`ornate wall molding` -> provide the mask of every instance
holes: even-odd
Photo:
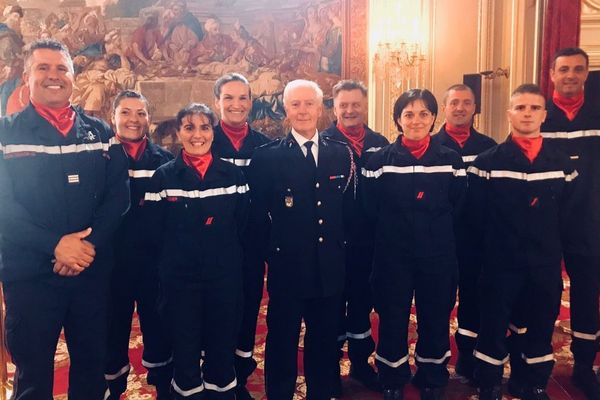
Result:
[[[598,39],[600,36],[600,0],[582,0],[581,30],[580,33],[580,46],[587,52],[590,57],[590,69],[600,69],[600,42]]]
[[[368,0],[343,0],[343,13],[345,17],[344,30],[344,45],[342,58],[344,62],[342,70],[342,77],[360,80],[366,83],[368,82],[368,70],[369,66],[368,45]]]

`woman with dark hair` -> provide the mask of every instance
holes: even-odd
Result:
[[[236,166],[213,155],[211,149],[214,137],[213,127],[217,116],[204,104],[192,103],[177,113],[177,135],[183,147],[176,159],[160,167],[152,178],[150,191],[146,193],[145,202],[149,215],[155,218],[156,244],[160,247],[159,266],[163,295],[162,308],[170,326],[173,349],[174,374],[172,384],[174,394],[176,399],[235,399],[236,380],[234,366],[234,355],[241,311],[242,287],[242,250],[240,239],[246,217],[248,201],[248,188],[241,170]],[[199,361],[204,350],[202,367]]]
[[[466,174],[461,158],[457,153],[430,140],[430,134],[433,128],[438,109],[436,100],[430,90],[412,89],[402,94],[394,104],[393,118],[400,134],[396,141],[373,155],[362,172],[365,177],[364,196],[366,209],[376,221],[375,248],[372,281],[375,308],[380,317],[379,342],[375,357],[385,400],[403,399],[403,386],[410,381],[411,373],[408,361],[408,327],[413,295],[415,299],[418,323],[418,341],[415,353],[417,372],[412,382],[420,389],[422,399],[443,399],[448,379],[447,363],[450,356],[449,336],[449,317],[455,301],[457,265],[453,235],[453,216],[466,190]]]
[[[148,371],[147,380],[149,384],[156,386],[158,400],[170,399],[170,383],[172,375],[171,348],[164,327],[158,315],[157,304],[159,285],[156,248],[150,244],[148,220],[142,215],[141,207],[152,175],[156,169],[174,158],[171,154],[151,142],[147,136],[150,120],[148,100],[138,92],[128,90],[118,94],[113,102],[112,122],[118,139],[128,155],[131,204],[128,212],[115,234],[113,240],[115,263],[112,276],[109,309],[108,351],[105,378],[109,387],[111,400],[118,400],[127,387],[127,377],[131,367],[128,359],[129,341],[133,312],[135,307],[139,317],[144,346],[142,364]]]

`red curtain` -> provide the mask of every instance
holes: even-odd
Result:
[[[553,85],[549,77],[549,73],[553,55],[557,50],[567,47],[577,47],[579,42],[581,19],[581,0],[548,0],[544,20],[544,27],[542,43],[542,54],[540,80],[540,85],[542,92],[546,94],[547,98],[551,97],[553,89]]]

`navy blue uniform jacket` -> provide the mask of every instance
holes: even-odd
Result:
[[[542,127],[542,134],[549,144],[557,146],[571,158],[579,175],[573,201],[577,206],[570,210],[565,240],[565,251],[588,256],[600,256],[600,208],[597,203],[600,198],[600,102],[592,102],[592,94],[586,95],[584,104],[573,121],[569,121],[563,111],[556,106],[551,99],[547,103],[547,117]]]
[[[248,176],[251,188],[251,211],[257,221],[267,221],[268,225],[256,233],[264,236],[262,245],[269,266],[268,271],[267,287],[270,294],[300,298],[322,297],[340,294],[344,288],[345,256],[343,213],[343,202],[344,192],[353,189],[352,152],[346,145],[320,135],[316,177],[314,176],[300,147],[291,134],[258,149],[253,156]]]
[[[372,156],[366,168],[361,173],[367,178],[364,193],[364,201],[368,212],[376,221],[374,266],[373,279],[374,283],[393,276],[398,265],[414,259],[433,257],[443,259],[456,259],[453,227],[455,211],[461,206],[466,188],[466,172],[461,158],[458,153],[433,141],[420,159],[416,159],[401,143],[401,135],[397,140]]]
[[[194,169],[185,164],[181,151],[176,158],[160,167],[154,174],[150,183],[150,190],[145,194],[144,208],[148,214],[148,219],[153,221],[155,243],[160,248],[159,271],[162,281],[171,284],[182,284],[195,285],[210,282],[217,284],[220,279],[237,279],[241,288],[241,273],[242,253],[240,241],[240,234],[246,222],[248,199],[248,186],[241,170],[232,164],[214,157],[202,181]]]
[[[539,154],[531,164],[509,135],[506,141],[479,155],[469,169],[469,187],[467,201],[475,236],[482,239],[478,242],[473,242],[472,246],[483,246],[485,254],[484,268],[502,269],[513,268],[559,266],[562,254],[561,237],[562,223],[572,204],[573,180],[577,177],[568,156],[544,142]]]
[[[2,152],[0,163],[0,231],[2,237],[0,247],[3,259],[3,264],[0,276],[3,281],[14,281],[53,275],[54,250],[62,236],[91,227],[93,231],[87,240],[96,246],[96,260],[81,276],[109,272],[110,264],[102,261],[115,230],[129,206],[129,196],[126,153],[113,137],[111,129],[102,121],[85,115],[81,110],[76,109],[75,124],[65,138],[29,105],[22,112],[0,119],[0,140]]]

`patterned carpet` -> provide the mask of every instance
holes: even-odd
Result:
[[[570,341],[568,289],[570,284],[565,279],[565,287],[559,319],[556,323],[553,344],[557,361],[549,387],[549,395],[554,400],[584,400],[583,395],[570,384],[569,378],[573,362],[569,347]],[[146,372],[141,365],[142,343],[137,317],[134,321],[134,327],[130,340],[130,356],[133,369],[129,376],[128,390],[124,398],[131,400],[154,399],[153,389],[145,384]],[[249,380],[249,388],[255,399],[266,400],[264,392],[264,378],[263,374],[266,328],[264,316],[267,308],[265,298],[261,308],[255,355],[258,361],[258,368]],[[68,357],[66,345],[61,338],[56,357],[55,399],[67,399],[66,392],[68,381]],[[362,387],[356,382],[348,378],[349,364],[345,358],[342,365],[344,395],[342,399],[363,400],[381,399],[381,395],[367,390]],[[475,389],[467,385],[458,377],[454,373],[455,354],[450,361],[451,380],[447,392],[447,400],[473,400],[477,399]],[[298,380],[296,400],[305,400],[304,376],[300,376]],[[416,320],[413,315],[411,319],[411,329],[409,337],[411,344],[411,353],[414,353],[414,342],[416,338],[415,326]],[[406,400],[415,400],[419,398],[417,390],[409,384]],[[457,328],[456,319],[454,313],[449,327],[453,336]],[[373,333],[377,336],[377,316],[373,312]],[[452,352],[457,353],[452,339]],[[299,351],[301,356],[302,348],[302,343],[300,343]],[[298,365],[302,374],[301,365]]]

